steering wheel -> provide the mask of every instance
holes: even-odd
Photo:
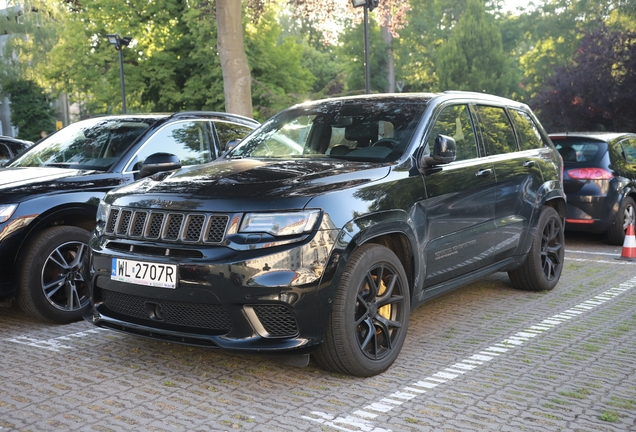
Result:
[[[380,146],[382,147],[386,147],[392,149],[400,143],[399,140],[398,140],[391,138],[383,138],[379,140],[372,144],[372,147]]]

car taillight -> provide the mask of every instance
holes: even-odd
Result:
[[[613,175],[608,171],[604,169],[600,168],[582,168],[576,169],[568,170],[568,174],[571,179],[578,180],[608,180],[613,178]]]

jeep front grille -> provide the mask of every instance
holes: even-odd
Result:
[[[122,208],[111,208],[105,227],[106,234],[124,238],[143,239],[155,241],[159,240],[168,242],[201,243],[218,244],[224,240],[230,216],[223,214],[194,213]]]

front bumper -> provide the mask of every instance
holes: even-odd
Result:
[[[95,233],[91,239],[91,291],[92,307],[85,315],[86,320],[98,326],[150,338],[204,347],[216,347],[234,351],[269,352],[292,351],[300,354],[313,350],[322,342],[330,313],[334,291],[332,283],[340,254],[335,246],[337,231],[321,231],[303,243],[248,251],[236,251],[217,246],[200,250],[201,258],[148,256],[110,247],[108,240],[100,240]],[[113,258],[130,259],[160,264],[177,264],[178,283],[175,289],[152,287],[113,280],[110,273]]]

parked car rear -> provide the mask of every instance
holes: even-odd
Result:
[[[616,245],[623,245],[627,225],[635,223],[636,199],[636,134],[630,133],[600,132],[570,132],[549,134],[564,162],[564,188],[567,198],[566,230],[599,233],[606,233],[609,243]]]

